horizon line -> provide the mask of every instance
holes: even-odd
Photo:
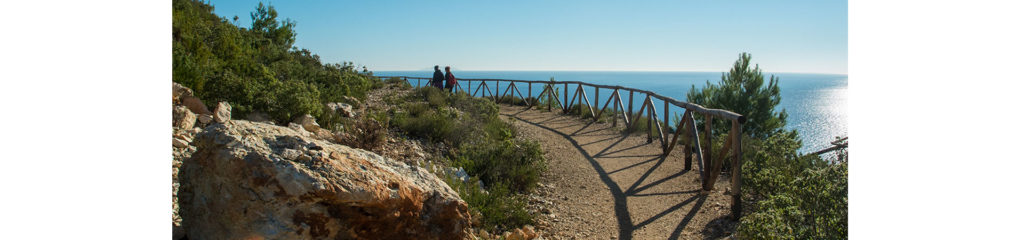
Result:
[[[522,69],[514,70],[497,70],[491,69],[487,70],[471,69],[453,69],[453,71],[478,71],[482,72],[493,71],[509,71],[532,72],[706,72],[725,73],[729,71],[695,70],[567,70],[563,69],[557,70],[526,70]],[[781,71],[777,72],[765,71],[761,70],[765,73],[776,74],[788,73],[791,74],[816,74],[839,75],[848,75],[848,73],[836,73],[814,72]],[[432,69],[397,69],[399,70],[390,69],[388,70],[371,70],[371,72],[378,71],[432,71]]]

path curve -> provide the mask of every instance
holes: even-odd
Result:
[[[523,107],[499,104],[501,113],[516,126],[519,136],[539,141],[548,160],[548,170],[541,176],[541,188],[531,197],[530,208],[540,212],[538,226],[555,239],[715,239],[731,235],[736,224],[729,220],[729,196],[724,194],[729,182],[719,179],[713,192],[707,195],[700,195],[700,182],[696,164],[688,171],[684,171],[681,148],[677,148],[666,158],[660,156],[661,150],[657,139],[648,144],[645,135],[620,135],[621,121],[617,128],[608,123],[596,123],[573,116],[535,110],[527,110]]]

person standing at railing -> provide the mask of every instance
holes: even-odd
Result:
[[[445,69],[445,89],[450,92],[454,92],[453,90],[456,84],[456,79],[452,73],[450,69],[450,66],[446,66]]]
[[[434,72],[433,77],[431,81],[431,85],[438,88],[438,89],[442,89],[443,87],[444,75],[440,70],[438,65],[434,65]]]

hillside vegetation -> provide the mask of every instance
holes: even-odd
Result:
[[[213,14],[214,7],[207,3],[191,0],[174,0],[172,18],[173,81],[193,89],[197,97],[206,101],[207,105],[221,101],[229,101],[233,107],[233,115],[244,116],[251,112],[265,113],[279,123],[288,122],[296,116],[307,114],[320,118],[323,113],[323,103],[344,101],[344,95],[363,99],[365,94],[376,82],[372,77],[357,71],[352,63],[334,64],[323,64],[319,57],[308,50],[295,48],[295,22],[288,20],[278,20],[275,8],[260,3],[251,15],[252,23],[248,28],[236,26],[227,19]]]
[[[471,97],[465,93],[451,94],[432,87],[415,89],[410,95],[390,99],[390,103],[400,108],[392,114],[391,124],[411,136],[421,138],[447,146],[447,151],[433,161],[465,170],[467,176],[463,179],[450,175],[444,179],[469,205],[475,218],[480,221],[475,226],[498,232],[514,229],[533,223],[533,217],[526,210],[525,194],[537,186],[541,174],[546,168],[546,160],[539,144],[534,140],[518,138],[512,125],[500,118],[498,105],[488,99]]]
[[[245,116],[251,113],[266,114],[279,124],[291,122],[298,116],[310,114],[329,130],[345,132],[354,137],[343,142],[350,146],[368,149],[379,149],[389,132],[424,139],[442,147],[442,152],[431,164],[461,168],[469,175],[460,180],[448,173],[446,181],[468,204],[476,221],[473,225],[490,230],[509,230],[532,223],[532,217],[526,210],[522,194],[535,187],[546,162],[536,141],[517,139],[511,125],[499,118],[497,105],[491,101],[470,97],[464,94],[453,95],[433,88],[418,89],[407,96],[393,95],[388,104],[397,107],[397,111],[367,111],[361,118],[345,119],[323,109],[326,102],[349,102],[345,96],[365,99],[368,92],[386,84],[365,70],[357,71],[352,63],[326,64],[308,50],[294,47],[296,22],[278,19],[277,11],[271,6],[260,3],[251,14],[252,24],[247,27],[236,26],[233,21],[216,15],[211,4],[192,0],[173,0],[173,81],[192,89],[196,97],[210,103],[229,102],[234,116]],[[387,84],[400,84],[395,78]],[[336,126],[343,122],[344,128]]]

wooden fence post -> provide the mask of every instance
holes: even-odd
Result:
[[[712,158],[711,154],[712,148],[712,127],[713,120],[710,114],[704,114],[705,134],[705,141],[707,142],[703,151],[704,155],[703,164],[705,172],[705,181],[710,180],[711,170],[711,164]],[[704,190],[708,191],[712,190],[707,186],[713,186],[714,183],[704,183]]]
[[[647,104],[651,106],[649,107],[651,108],[647,108],[647,144],[650,144],[651,140],[651,135],[653,135],[654,127],[654,105]],[[647,101],[650,102],[650,95],[647,95]]]
[[[550,112],[552,107],[553,101],[553,94],[552,94],[554,90],[553,89],[552,84],[547,84],[546,89],[547,87],[546,91],[548,94],[548,111]]]
[[[732,211],[734,220],[739,220],[742,213],[742,205],[741,201],[742,196],[741,185],[742,177],[741,179],[742,153],[742,125],[736,120],[732,120],[734,134],[734,156],[732,164],[732,187],[731,191],[732,195]]]
[[[599,105],[600,98],[599,95],[599,87],[595,86],[594,89],[595,87],[595,105]],[[598,114],[595,118],[595,122],[598,121],[601,116],[599,115]],[[596,108],[595,110],[597,110]],[[603,114],[603,111],[602,112]]]
[[[566,104],[563,106],[562,107],[562,113],[568,113],[569,111],[568,102],[569,104],[569,83],[565,83],[565,84],[563,87],[562,91],[564,91],[563,95],[562,97],[566,100],[561,102],[564,103]]]
[[[663,100],[664,104],[664,110],[662,114],[665,116],[663,118],[664,120],[663,124],[666,128],[664,132],[669,132],[672,130],[667,128],[672,125],[669,124],[669,105],[668,101]],[[663,145],[663,149],[667,149],[668,145],[668,143],[664,141],[662,143]],[[667,139],[667,136],[662,136],[663,139]]]
[[[532,98],[532,82],[528,82],[528,89],[527,102],[529,98]],[[534,105],[531,104],[534,102],[528,102],[527,104],[527,108],[530,108]]]
[[[633,118],[633,90],[630,90],[630,97],[629,110],[626,110],[626,116],[630,116],[630,118]]]
[[[613,123],[612,127],[617,126],[618,112],[618,104],[613,104],[613,109],[612,114],[614,115],[613,119]],[[615,97],[615,98],[617,102],[620,101],[620,100],[615,93],[617,92],[617,88],[613,90],[613,95],[611,96],[609,100],[611,100],[611,97]]]
[[[580,101],[579,103],[580,105],[579,111],[581,119],[584,115],[583,109],[584,103],[584,95],[585,95],[583,87],[582,89],[582,84],[578,84],[577,91],[577,96],[575,97],[578,97]],[[588,100],[586,104],[589,105],[589,101]]]
[[[692,149],[693,146],[692,135],[696,133],[690,131],[689,125],[692,124],[691,115],[688,109],[684,112],[682,119],[681,118],[682,124],[679,126],[686,128],[684,132],[684,136],[685,142],[684,146],[685,164],[685,170],[691,170],[693,162]]]

